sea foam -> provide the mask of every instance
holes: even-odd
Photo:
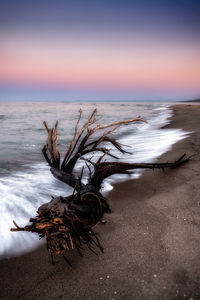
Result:
[[[5,160],[1,159],[0,182],[1,199],[0,224],[0,257],[7,257],[20,254],[33,249],[42,243],[35,234],[24,232],[11,232],[10,228],[14,226],[12,222],[14,219],[19,226],[23,226],[27,224],[30,217],[34,217],[39,206],[44,203],[49,201],[52,196],[66,196],[72,193],[72,188],[54,178],[50,172],[49,167],[36,153],[40,151],[42,143],[45,135],[43,134],[41,139],[42,126],[35,125],[35,134],[39,132],[38,139],[33,138],[31,143],[26,140],[26,125],[33,130],[30,125],[30,121],[26,120],[25,125],[23,125],[21,135],[24,136],[26,141],[20,145],[17,139],[15,147],[21,151],[12,161],[10,165],[4,162],[9,160],[4,152],[4,156]],[[134,117],[139,110],[139,113],[144,112],[148,123],[134,124],[122,127],[115,136],[121,144],[129,146],[126,149],[133,154],[121,155],[118,151],[114,150],[114,154],[118,156],[121,162],[153,162],[161,155],[170,149],[174,143],[186,137],[188,133],[184,132],[180,129],[172,129],[160,128],[169,123],[172,111],[165,105],[147,105],[145,106],[128,104],[122,107],[118,104],[114,105],[105,104],[103,107],[103,114],[110,109],[110,114],[112,118],[108,116],[106,121],[111,121],[116,120],[115,110],[119,112],[121,118],[126,119],[127,111]],[[137,178],[142,174],[142,170],[137,170],[131,176],[123,175],[114,175],[104,181],[102,192],[105,193],[112,189],[113,183],[132,178]],[[65,144],[64,133],[61,128],[61,134],[60,138],[61,148]],[[45,114],[51,113],[51,120],[55,120],[57,116],[53,114],[53,108],[48,111],[45,110]],[[5,142],[8,153],[13,151],[13,145]],[[68,141],[71,137],[73,127],[68,127]],[[80,170],[85,161],[80,161],[76,171]],[[13,122],[13,127],[17,124],[21,128],[20,120],[16,117],[18,121]],[[77,103],[73,108],[72,113],[78,108]],[[40,114],[40,117],[43,121],[44,116]],[[86,183],[86,174],[84,174],[84,179]],[[95,106],[88,105],[90,109]],[[130,106],[133,111],[131,114],[130,110]],[[4,123],[5,128],[8,126]],[[9,137],[10,141],[13,137]],[[58,109],[58,116],[60,112]],[[5,117],[2,121],[5,121]]]

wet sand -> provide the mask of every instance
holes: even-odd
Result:
[[[105,250],[104,254],[95,255],[87,250],[82,258],[75,252],[69,253],[68,257],[73,266],[72,270],[61,257],[55,257],[55,265],[51,265],[49,255],[44,246],[30,253],[17,257],[0,261],[0,299],[7,299],[125,299],[154,299],[158,300],[165,299],[200,299],[200,149],[200,105],[173,105],[174,114],[171,124],[166,127],[173,128],[182,128],[186,131],[192,131],[189,137],[179,142],[173,146],[172,150],[162,156],[158,161],[168,161],[174,160],[185,152],[189,155],[195,154],[188,163],[180,168],[163,171],[159,170],[151,171],[146,171],[140,179],[116,184],[113,191],[109,193],[108,197],[113,213],[104,217],[108,222],[104,225],[97,224],[96,228]]]

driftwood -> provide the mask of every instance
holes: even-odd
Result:
[[[97,120],[97,110],[95,109],[89,117],[86,123],[79,129],[82,112],[81,110],[76,124],[73,138],[61,164],[60,155],[57,144],[57,132],[58,120],[53,129],[49,129],[48,125],[44,121],[44,125],[48,133],[47,141],[42,151],[45,158],[50,167],[53,176],[74,188],[73,194],[67,197],[58,197],[54,198],[49,202],[39,207],[37,217],[29,219],[31,224],[21,228],[13,221],[16,228],[12,228],[11,231],[28,231],[38,233],[40,238],[45,237],[47,244],[47,249],[50,251],[53,263],[53,254],[62,254],[66,261],[71,265],[64,254],[67,250],[76,248],[81,256],[83,251],[87,246],[95,254],[94,246],[98,247],[103,253],[103,249],[97,236],[92,227],[99,222],[105,213],[111,213],[110,209],[106,199],[100,192],[101,185],[104,179],[116,173],[126,174],[130,174],[133,170],[143,168],[154,169],[156,168],[161,169],[178,167],[189,160],[184,153],[176,162],[158,163],[138,163],[106,162],[104,158],[107,156],[118,158],[112,154],[112,147],[117,149],[120,153],[129,153],[110,135],[120,127],[120,126],[136,122],[146,122],[140,117],[134,119],[117,122],[102,126]],[[79,176],[75,176],[74,171],[74,167],[79,159],[85,159],[85,165],[88,169],[88,181],[85,185],[82,180],[83,170]],[[102,153],[102,155],[96,162],[94,159],[97,152]],[[89,160],[83,156],[90,153],[94,155]],[[94,135],[97,131],[102,133],[97,137]]]

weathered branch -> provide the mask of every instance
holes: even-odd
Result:
[[[93,152],[99,150],[97,150],[97,146],[104,142],[109,142],[118,150],[123,153],[128,153],[127,151],[123,149],[121,145],[113,139],[107,136],[117,130],[120,126],[136,122],[147,122],[140,117],[128,120],[121,121],[112,123],[102,126],[99,124],[92,128],[88,128],[92,125],[96,123],[96,118],[97,110],[94,110],[92,116],[94,116],[94,118],[90,124],[91,117],[91,115],[88,121],[82,128],[76,142],[75,143],[73,148],[67,158],[63,162],[61,168],[64,171],[71,173],[73,172],[73,169],[78,159],[82,157],[83,150],[88,149],[88,153],[91,152],[88,148],[92,146],[93,150]],[[86,144],[89,139],[96,132],[110,127],[115,127],[104,133],[103,132],[102,136],[95,141]],[[70,158],[76,147],[82,135],[87,129],[87,132],[80,142],[78,148],[75,153],[71,159]],[[107,154],[111,156],[113,155],[111,154]]]
[[[87,122],[83,125],[79,132],[76,133],[77,129],[78,131],[78,127],[79,119],[75,129],[75,139],[77,136],[76,142],[74,138],[73,144],[74,144],[73,148],[69,150],[71,151],[67,151],[67,154],[64,159],[61,168],[63,170],[65,170],[67,166],[67,162],[68,162],[78,143],[81,137],[84,132],[84,131],[88,130],[88,128],[96,122],[97,109],[96,111],[96,108],[88,118]],[[81,115],[80,113],[80,117],[81,119]],[[74,143],[75,141],[75,145]]]
[[[57,121],[53,129],[49,129],[45,121],[44,124],[48,134],[47,140],[42,152],[43,152],[45,158],[50,166],[52,166],[56,168],[59,168],[60,164],[60,154],[58,150],[57,143],[57,131],[58,121]],[[48,151],[50,155],[50,159],[47,153]]]
[[[94,185],[96,188],[100,188],[101,185],[104,179],[114,174],[118,174],[123,173],[129,170],[140,169],[162,169],[179,167],[179,166],[188,161],[188,159],[184,153],[181,157],[174,162],[158,163],[132,163],[112,162],[104,162],[95,164],[94,169],[95,169],[93,174],[90,180],[90,184]]]
[[[117,157],[111,153],[108,148],[102,147],[96,148],[101,144],[106,142],[112,144],[116,149],[122,153],[129,153],[123,149],[121,145],[113,138],[107,136],[117,130],[120,126],[140,121],[147,122],[140,117],[136,118],[112,123],[102,126],[99,124],[95,124],[96,122],[97,110],[95,109],[88,118],[87,122],[78,131],[78,126],[81,119],[82,114],[81,110],[76,124],[73,138],[66,153],[60,168],[60,154],[57,147],[57,131],[58,121],[53,129],[49,129],[46,122],[43,122],[48,134],[47,142],[42,151],[44,156],[46,160],[50,166],[59,170],[60,169],[64,172],[72,176],[73,170],[78,160],[86,154],[93,152],[101,152],[106,153],[110,156],[117,159]],[[102,134],[99,138],[92,142],[87,143],[87,142],[95,132],[105,129],[110,128],[111,126],[112,128]],[[68,180],[69,176],[67,178],[63,176],[57,176],[57,173],[53,171],[53,175],[65,183],[69,184]],[[72,183],[70,180],[70,185]]]

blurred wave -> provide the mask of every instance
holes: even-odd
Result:
[[[188,134],[180,129],[160,129],[168,123],[171,112],[167,105],[154,104],[114,103],[102,103],[98,104],[86,103],[27,103],[0,103],[0,111],[4,111],[4,115],[0,115],[0,138],[1,142],[0,161],[0,244],[0,257],[6,257],[19,254],[25,251],[29,251],[38,245],[42,241],[38,241],[38,236],[27,232],[19,232],[13,233],[9,231],[13,225],[12,220],[14,220],[21,226],[26,225],[30,217],[34,217],[39,206],[44,203],[50,200],[51,196],[67,195],[71,193],[72,189],[65,184],[55,179],[51,174],[48,167],[41,154],[42,146],[46,138],[46,134],[41,121],[46,120],[49,124],[53,125],[56,120],[59,119],[59,146],[62,152],[66,152],[66,144],[69,143],[73,133],[73,128],[78,115],[79,108],[82,107],[84,112],[83,119],[83,123],[89,114],[94,108],[98,107],[100,113],[99,118],[101,123],[109,123],[121,119],[128,119],[140,115],[148,121],[148,123],[131,124],[123,127],[114,135],[123,144],[128,146],[128,150],[133,154],[126,154],[120,157],[119,153],[115,149],[114,154],[120,158],[120,161],[137,162],[152,162],[159,156],[168,150],[174,143],[183,138]],[[127,175],[114,175],[104,181],[103,192],[111,191],[113,182],[127,180]],[[141,174],[141,170],[133,173],[129,178],[138,178]],[[80,160],[76,171],[80,170],[84,162]],[[85,172],[84,178],[85,182],[87,174]]]

